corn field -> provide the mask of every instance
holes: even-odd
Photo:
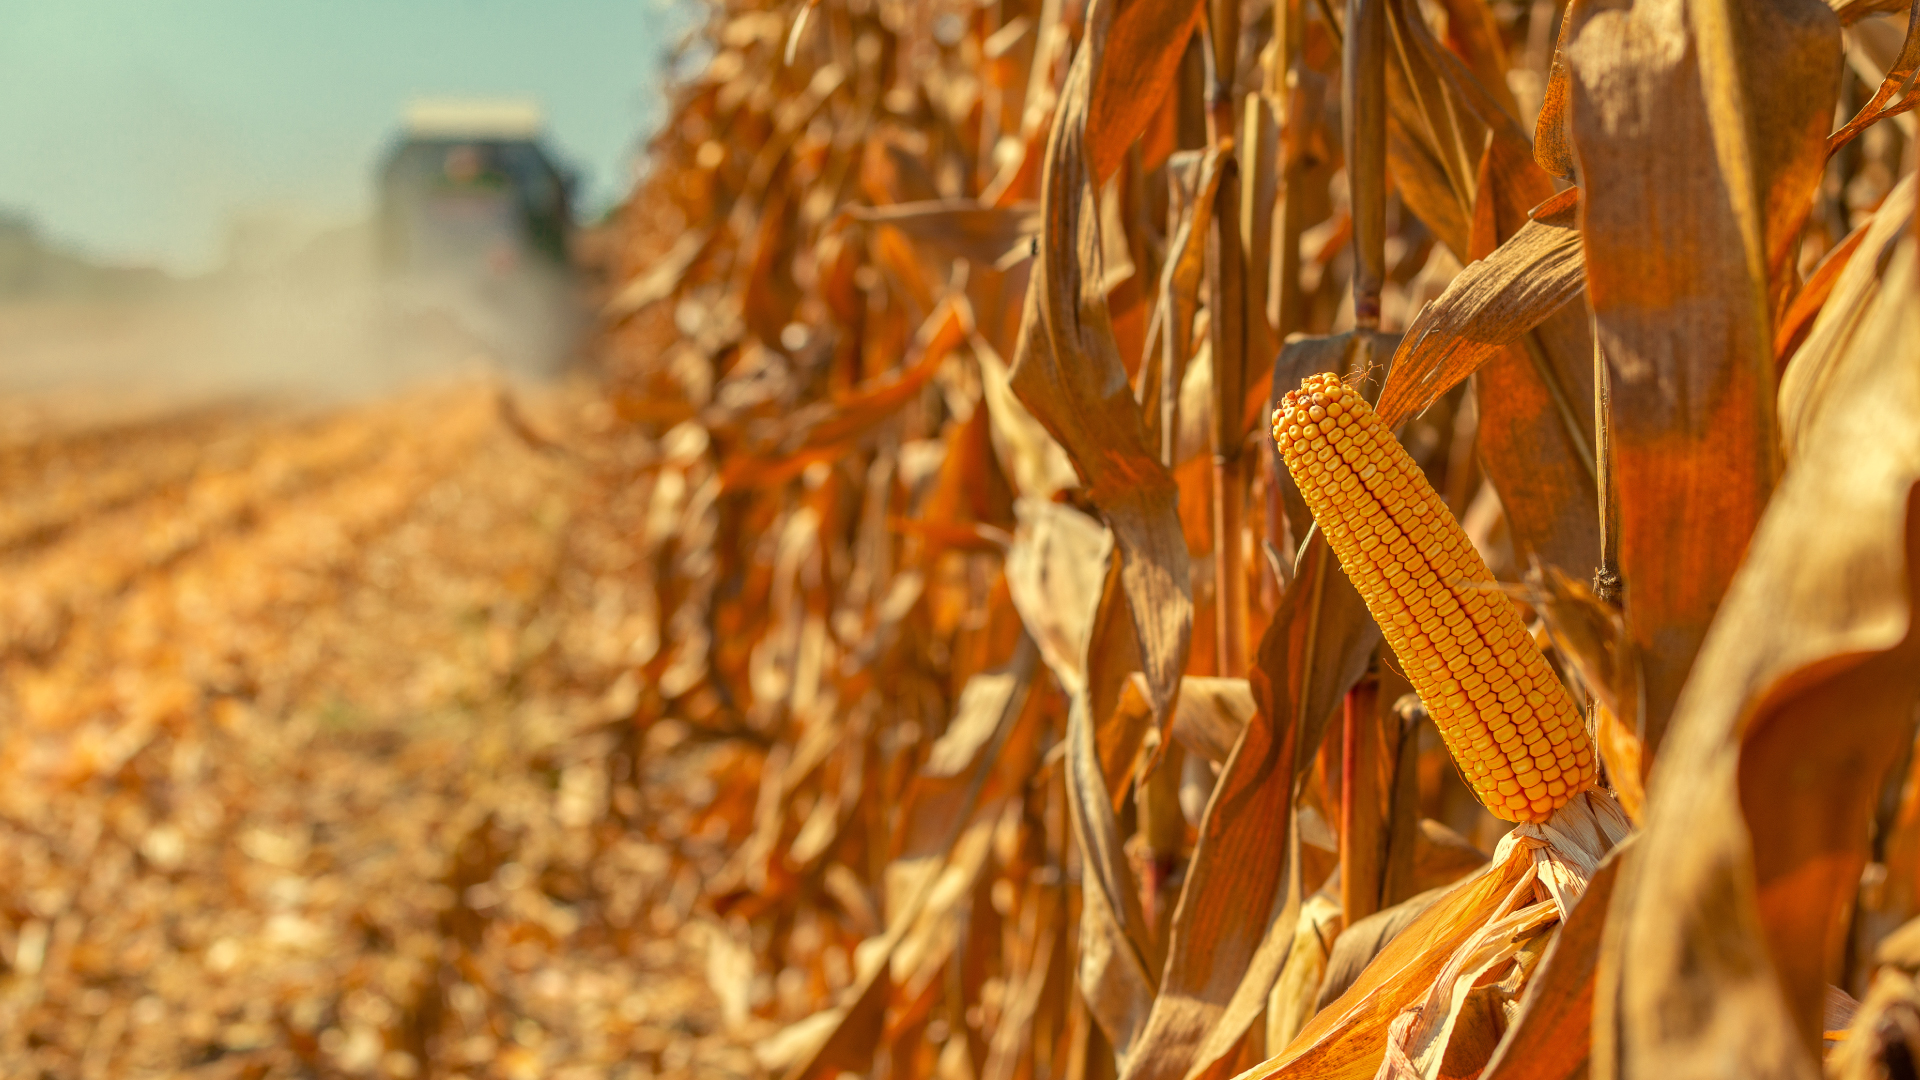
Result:
[[[1920,7],[1870,0],[1493,0],[998,0],[978,4],[817,0],[716,4],[622,225],[623,286],[606,305],[609,402],[659,450],[632,475],[650,522],[639,548],[658,612],[635,723],[681,725],[724,747],[721,786],[753,786],[723,870],[703,883],[713,991],[766,1074],[789,1080],[1264,1080],[1295,1077],[1912,1076],[1920,1041],[1919,637],[1911,629],[1920,563],[1920,304],[1912,150]]]
[[[351,407],[268,412],[226,405],[79,430],[0,407],[0,1075],[708,1080],[1540,1080],[1920,1076],[1920,228],[1915,212],[1919,0],[716,0],[674,55],[667,118],[609,229],[594,378],[536,392],[458,381]]]

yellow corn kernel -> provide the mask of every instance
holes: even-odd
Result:
[[[1332,374],[1312,375],[1283,399],[1273,416],[1273,433],[1283,458],[1342,567],[1363,597],[1477,797],[1496,815],[1510,821],[1542,821],[1595,780],[1596,757],[1575,706],[1511,603],[1483,588],[1494,581],[1484,562],[1410,456],[1382,425],[1366,401]]]

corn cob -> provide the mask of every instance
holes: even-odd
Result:
[[[1273,435],[1289,470],[1344,570],[1355,584],[1478,798],[1496,815],[1510,821],[1543,821],[1594,780],[1595,755],[1578,711],[1506,596],[1489,586],[1494,578],[1462,529],[1413,461],[1360,395],[1331,374],[1310,376],[1284,398],[1273,417]]]

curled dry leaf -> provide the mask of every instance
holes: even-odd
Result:
[[[1098,81],[1107,34],[1122,32],[1151,5],[1136,5],[1116,13],[1114,3],[1101,2],[1089,12],[1089,43],[1074,59],[1049,137],[1042,203],[1041,251],[1028,289],[1017,354],[1009,378],[1014,391],[1067,452],[1114,533],[1122,559],[1121,572],[1156,716],[1168,714],[1183,666],[1191,625],[1187,556],[1175,507],[1173,478],[1147,444],[1141,411],[1130,391],[1113,336],[1107,305],[1097,192],[1089,171],[1086,128],[1091,86]]]
[[[1405,333],[1380,396],[1379,408],[1382,421],[1392,428],[1431,404],[1503,348],[1544,321],[1579,294],[1585,283],[1577,199],[1555,199],[1553,207],[1524,224],[1512,237],[1456,276],[1441,297],[1424,307]]]
[[[1509,1031],[1485,1065],[1482,1080],[1504,1080],[1522,1076],[1539,1080],[1569,1080],[1586,1074],[1591,1036],[1592,1000],[1595,969],[1611,898],[1622,864],[1631,851],[1636,838],[1631,835],[1610,851],[1590,880],[1586,892],[1563,923],[1510,1020]]]
[[[1914,80],[1920,69],[1920,3],[1909,4],[1905,38],[1900,51],[1871,98],[1839,129],[1827,139],[1827,151],[1831,155],[1877,121],[1910,111],[1920,103],[1920,97],[1914,94]]]
[[[1582,10],[1590,0],[1572,0],[1562,17],[1558,37],[1554,45],[1547,80],[1535,129],[1533,152],[1535,160],[1545,171],[1562,180],[1575,181],[1577,166],[1568,126],[1568,106],[1570,90],[1569,72],[1565,51],[1570,32],[1581,20]]]

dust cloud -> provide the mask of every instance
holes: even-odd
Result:
[[[285,229],[236,227],[225,266],[210,273],[182,279],[155,271],[99,266],[40,242],[29,228],[16,223],[0,236],[0,398],[41,411],[101,415],[171,409],[215,400],[254,399],[331,404],[385,394],[411,384],[479,374],[526,382],[548,380],[566,368],[579,341],[578,303],[568,282],[523,272],[510,281],[460,286],[391,280],[378,270],[373,228],[360,225],[305,231],[291,239]]]

